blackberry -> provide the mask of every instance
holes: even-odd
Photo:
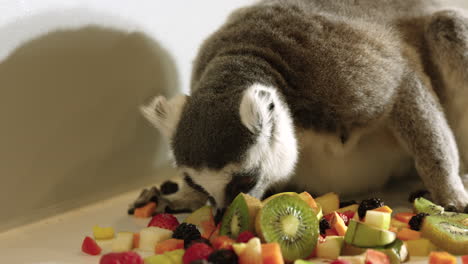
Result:
[[[230,250],[223,249],[215,251],[208,257],[208,259],[209,263],[214,264],[237,264],[238,262],[238,258],[234,251]]]
[[[359,206],[358,210],[358,214],[361,219],[365,216],[367,210],[370,210],[384,206],[384,203],[378,198],[369,198],[371,199],[363,200]]]
[[[424,197],[431,193],[430,192],[426,190],[422,189],[410,193],[409,198],[408,196],[408,201],[411,203],[413,203],[416,198]]]
[[[213,247],[212,246],[211,242],[207,239],[202,237],[194,239],[192,237],[188,237],[184,239],[184,248],[187,249],[193,244],[196,243],[204,243],[211,247]]]
[[[319,221],[320,234],[325,235],[325,232],[326,230],[331,228],[331,226],[329,222],[324,218],[321,218],[320,223]]]
[[[410,228],[413,230],[419,231],[421,227],[423,221],[425,217],[426,216],[430,215],[426,213],[418,213],[418,214],[412,217],[409,222]]]
[[[211,263],[204,259],[199,259],[201,260],[195,260],[190,262],[190,264],[211,264]]]
[[[201,235],[199,231],[195,225],[186,223],[181,223],[173,232],[172,238],[180,239],[184,239],[184,244],[186,239],[191,240],[200,239]]]
[[[353,204],[357,204],[358,203],[354,200],[349,200],[351,201],[344,201],[340,202],[339,207],[342,208]]]

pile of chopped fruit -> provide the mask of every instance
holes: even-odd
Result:
[[[298,193],[288,192],[274,195],[262,201],[242,193],[237,196],[223,215],[220,223],[216,223],[212,207],[208,206],[203,207],[190,214],[181,224],[174,215],[166,213],[156,214],[139,233],[120,232],[115,235],[113,229],[97,227],[93,228],[94,238],[86,237],[82,245],[82,251],[91,255],[98,255],[102,252],[99,242],[112,239],[112,252],[103,255],[100,260],[100,264],[209,264],[235,264],[277,264],[286,263],[305,264],[326,260],[334,264],[392,264],[408,261],[411,256],[427,256],[430,264],[453,264],[457,262],[455,255],[460,255],[464,264],[468,264],[468,214],[446,212],[443,208],[421,197],[414,200],[414,211],[392,214],[392,209],[376,198],[356,202],[340,203],[338,195],[332,192],[316,198],[306,192]],[[134,213],[136,217],[151,217],[156,205],[152,202],[136,209]],[[136,252],[141,251],[153,253],[144,259]]]

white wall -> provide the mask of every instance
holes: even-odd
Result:
[[[187,92],[192,61],[202,40],[220,25],[231,9],[251,1],[243,0],[164,1],[150,0],[127,1],[71,0],[46,0],[8,1],[0,0],[0,206],[0,230],[15,226],[158,181],[168,176],[162,169],[166,161],[166,146],[157,133],[138,113],[138,106],[152,95],[159,94],[170,95],[182,90]]]

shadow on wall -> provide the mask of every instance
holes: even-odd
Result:
[[[88,25],[74,29],[53,31],[22,44],[0,63],[0,118],[1,122],[0,151],[0,201],[2,209],[0,213],[0,230],[28,222],[147,184],[154,180],[154,168],[165,161],[166,145],[159,137],[159,133],[142,118],[137,107],[147,99],[156,94],[172,95],[176,92],[177,82],[175,66],[169,55],[150,38],[140,33]],[[21,27],[11,24],[0,32],[19,30],[28,23],[21,21]],[[30,26],[41,20],[36,17],[31,20]],[[50,20],[51,14],[43,15]]]

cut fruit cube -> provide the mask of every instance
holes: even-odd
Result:
[[[404,241],[410,240],[414,240],[422,238],[421,237],[421,233],[420,231],[416,231],[408,228],[403,228],[399,230],[396,237]]]
[[[93,227],[93,233],[94,239],[99,240],[103,240],[110,239],[114,238],[114,229],[111,227],[100,227],[96,225],[96,226]]]
[[[367,212],[366,210],[365,220],[364,222],[369,225],[378,228],[382,229],[387,230],[389,229],[391,220],[391,214],[386,212],[369,210]]]
[[[134,217],[139,218],[147,218],[151,217],[154,212],[155,212],[157,205],[155,202],[149,202],[149,203],[142,207],[138,208],[135,209],[134,213]]]
[[[299,194],[298,194],[300,198],[306,202],[311,208],[317,209],[318,207],[317,203],[316,202],[311,195],[307,192],[303,192]]]
[[[317,245],[317,252],[316,250],[317,257],[327,259],[337,259],[340,255],[344,242],[344,237],[342,236],[327,236],[324,242],[319,242]]]
[[[314,264],[314,262],[300,259],[299,259],[295,261],[294,264]]]
[[[144,263],[142,258],[136,253],[131,251],[127,252],[115,253],[110,253],[103,255],[100,259],[99,264],[118,264],[122,263],[129,264],[142,264]]]
[[[385,205],[386,206],[379,207],[371,210],[374,211],[378,211],[382,212],[389,213],[391,214],[393,210],[389,207]]]
[[[336,231],[339,236],[343,236],[346,234],[347,228],[347,227],[341,216],[336,212],[334,212],[332,218],[331,216],[330,224],[332,228]]]
[[[320,204],[322,208],[323,214],[326,215],[335,211],[339,209],[339,195],[333,192],[331,192],[326,194],[319,197],[315,198],[316,203]]]
[[[380,251],[384,253],[388,256],[389,259],[391,264],[399,264],[404,262],[408,260],[409,256],[407,247],[406,246],[402,240],[396,239],[394,242],[386,246],[382,247],[374,248],[376,250]]]
[[[430,253],[429,258],[429,264],[456,264],[457,262],[456,257],[452,255],[447,252],[438,252],[434,251]]]
[[[158,254],[163,254],[166,252],[168,252],[184,248],[184,240],[171,238],[171,239],[164,240],[156,244],[155,249],[155,253]]]
[[[355,256],[341,256],[337,259],[339,260],[346,261],[352,264],[366,264],[366,257],[365,252],[364,254]]]
[[[164,255],[154,255],[152,256],[146,257],[144,260],[144,264],[173,264],[173,263],[172,259],[168,256]]]
[[[88,236],[83,240],[82,247],[82,252],[83,252],[90,255],[98,255],[100,254],[102,250],[100,246],[97,244],[95,240]]]
[[[219,236],[215,238],[211,241],[211,242],[214,248],[218,250],[219,249],[226,249],[230,250],[233,248],[233,244],[236,242],[234,240],[227,236]]]
[[[199,229],[203,238],[207,238],[208,239],[215,230],[216,228],[213,215],[213,207],[209,206],[205,206],[196,210],[187,217],[184,221],[184,222],[196,225]]]
[[[124,252],[132,250],[133,246],[133,233],[131,232],[119,232],[116,237],[112,243],[112,252]]]
[[[175,250],[167,252],[164,255],[168,256],[172,261],[173,264],[183,264],[183,256],[185,252],[185,250],[181,249],[177,249],[179,250]]]
[[[359,247],[373,247],[384,246],[389,244],[396,240],[396,234],[387,230],[379,229],[368,225],[364,223],[358,222],[354,220],[350,220],[349,226],[345,236],[345,242]]]
[[[396,213],[394,216],[394,218],[400,221],[408,224],[410,220],[415,214],[411,212],[399,212],[401,213]]]
[[[281,249],[278,243],[267,243],[261,245],[262,263],[263,264],[284,264],[283,255],[282,257]]]
[[[133,236],[133,248],[139,248],[139,246],[140,234],[138,233],[134,233]]]
[[[461,256],[462,264],[468,264],[468,255],[463,255],[465,256]]]
[[[405,241],[410,256],[428,256],[431,252],[436,250],[437,249],[435,245],[428,239],[424,238],[419,238],[421,239],[411,240]]]
[[[396,219],[397,218],[392,218],[390,224],[391,226],[397,228],[395,229],[400,230],[402,228],[409,228],[409,224],[404,222],[402,222]]]
[[[353,205],[348,205],[348,206],[337,209],[336,212],[343,213],[347,211],[350,211],[357,212],[358,208],[359,208],[359,204],[351,204]]]
[[[366,252],[366,263],[379,264],[390,264],[390,260],[388,256],[384,253],[380,251],[369,249]]]
[[[140,232],[140,236],[139,249],[146,251],[154,252],[156,244],[161,241],[166,240],[172,237],[173,232],[167,229],[160,228],[156,227],[146,227],[148,228],[143,228]]]
[[[248,243],[239,243],[233,244],[233,249],[236,254],[238,257],[238,263],[241,264],[262,264],[262,246],[259,238],[255,238],[251,239]]]

